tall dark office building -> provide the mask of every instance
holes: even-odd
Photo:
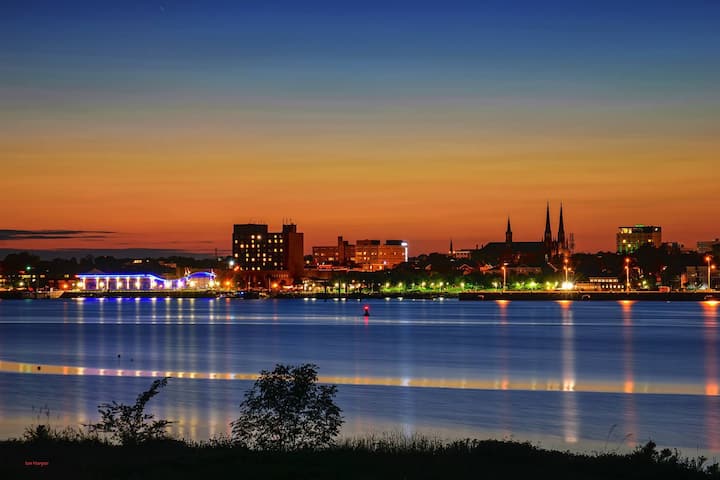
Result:
[[[289,276],[294,279],[299,279],[302,275],[304,263],[303,258],[303,233],[298,233],[296,224],[284,224],[281,232],[269,232],[267,224],[235,224],[233,227],[232,246],[233,257],[238,267],[243,271],[259,272],[278,271],[287,271]]]

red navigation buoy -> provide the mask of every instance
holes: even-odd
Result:
[[[367,305],[365,306],[364,307],[364,313],[363,315],[367,317],[370,315],[369,312],[369,306]]]

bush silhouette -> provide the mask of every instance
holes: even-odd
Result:
[[[174,422],[165,419],[159,420],[153,420],[155,415],[145,413],[145,406],[150,399],[159,393],[159,389],[166,386],[169,376],[153,381],[150,389],[138,395],[135,404],[131,406],[115,402],[102,404],[97,408],[102,417],[99,423],[87,425],[91,433],[101,433],[108,434],[111,440],[118,442],[125,446],[142,444],[150,441],[167,439],[166,427]]]
[[[240,404],[241,416],[232,423],[233,440],[240,445],[254,449],[286,451],[327,447],[332,445],[343,421],[340,408],[333,401],[338,388],[334,385],[317,385],[317,366],[313,364],[306,364],[299,366],[277,364],[273,371],[262,371],[258,379],[253,386],[245,395],[245,400]]]

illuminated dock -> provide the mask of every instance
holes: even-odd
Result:
[[[639,291],[621,292],[588,291],[479,291],[475,292],[464,292],[457,294],[460,301],[485,301],[506,300],[529,301],[556,301],[560,300],[581,301],[621,301],[625,300],[638,301],[672,302],[679,301],[720,301],[720,292],[714,291],[680,292]]]

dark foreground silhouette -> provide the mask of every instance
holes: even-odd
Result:
[[[704,457],[688,459],[669,449],[658,450],[652,441],[628,454],[607,453],[583,454],[545,450],[528,443],[491,440],[461,440],[448,443],[418,436],[408,438],[400,435],[364,438],[334,442],[342,421],[340,410],[334,402],[335,386],[317,385],[317,366],[306,364],[301,366],[277,365],[273,371],[263,371],[240,405],[240,416],[232,425],[232,437],[215,437],[207,442],[192,442],[170,438],[165,430],[172,420],[157,419],[145,410],[147,403],[167,384],[168,378],[155,379],[148,390],[138,395],[135,404],[112,402],[99,405],[100,421],[78,428],[57,429],[45,424],[28,427],[23,438],[0,442],[0,479],[31,478],[171,479],[236,477],[254,479],[313,478],[367,479],[464,478],[647,479],[720,478],[719,464],[707,465]]]
[[[114,479],[135,478],[170,479],[227,477],[242,478],[339,478],[362,479],[387,478],[471,478],[642,479],[681,479],[720,478],[717,465],[707,466],[703,459],[681,459],[677,452],[658,451],[652,442],[623,455],[613,453],[588,455],[545,450],[527,443],[490,440],[466,440],[447,443],[421,438],[405,439],[395,437],[383,440],[371,438],[346,441],[327,449],[291,451],[261,451],[235,446],[229,438],[193,443],[171,440],[159,440],[133,446],[117,446],[100,440],[51,438],[30,440],[12,440],[0,442],[0,478],[93,478]]]

